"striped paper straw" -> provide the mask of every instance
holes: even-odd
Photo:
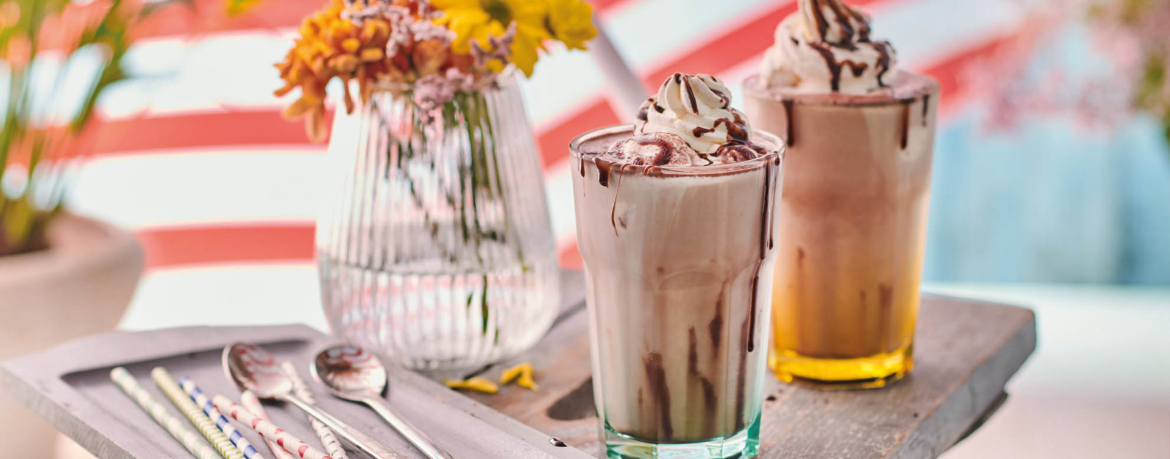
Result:
[[[240,405],[260,418],[266,421],[270,420],[257,396],[249,390],[245,390],[240,397]],[[277,459],[295,459],[295,457],[273,441],[264,440]]]
[[[159,402],[143,388],[125,368],[117,367],[112,370],[110,376],[112,381],[118,386],[173,437],[198,459],[222,459],[220,455],[202,440],[199,434],[187,427],[181,419],[173,415]]]
[[[273,441],[280,445],[287,451],[294,454],[303,459],[332,459],[324,453],[313,448],[270,422],[262,419],[221,395],[213,397],[213,404],[222,412],[226,413],[234,419],[249,426],[267,440]]]
[[[225,459],[245,459],[243,455],[216,426],[187,395],[178,385],[165,368],[161,367],[156,367],[152,370],[151,375],[157,385],[172,402],[219,452]]]
[[[331,429],[315,418],[309,416],[310,423],[319,439],[320,439],[326,450],[334,459],[348,459],[347,455]],[[281,367],[289,377],[293,384],[294,394],[303,401],[311,405],[315,404],[315,398],[299,375],[291,362],[284,362]]]
[[[179,381],[180,386],[187,394],[202,410],[204,414],[214,422],[216,426],[247,459],[263,459],[263,457],[249,441],[213,406],[211,402],[191,378],[184,376]]]

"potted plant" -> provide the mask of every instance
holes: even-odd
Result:
[[[77,337],[115,328],[130,300],[143,270],[143,252],[134,235],[103,222],[70,213],[61,207],[69,173],[86,150],[86,134],[97,99],[108,86],[122,79],[121,61],[130,44],[127,28],[150,10],[141,4],[118,0],[75,2],[68,0],[0,0],[0,169],[0,361]],[[7,396],[0,394],[0,429],[18,441],[7,443],[5,452],[13,457],[51,457],[54,431]]]

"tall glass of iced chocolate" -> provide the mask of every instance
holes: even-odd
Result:
[[[780,23],[773,46],[766,52],[760,74],[745,81],[745,111],[758,126],[782,135],[789,146],[781,204],[773,305],[773,342],[769,362],[776,375],[783,381],[801,380],[843,388],[880,387],[900,378],[912,369],[913,337],[918,305],[939,86],[932,79],[894,69],[895,53],[889,42],[871,39],[868,17],[837,0],[799,0],[799,11]]]
[[[773,217],[781,175],[782,140],[770,134],[752,130],[744,117],[730,106],[730,91],[712,76],[675,74],[643,106],[635,126],[617,126],[586,133],[573,141],[575,204],[579,247],[585,264],[595,398],[608,457],[748,458],[756,455],[769,326],[768,307],[772,289],[774,245],[778,239]]]

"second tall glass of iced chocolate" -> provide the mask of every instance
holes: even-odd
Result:
[[[939,86],[930,78],[894,69],[896,58],[890,42],[870,39],[869,18],[837,0],[800,0],[799,11],[780,23],[774,44],[766,53],[760,74],[745,81],[745,111],[756,125],[785,137],[788,149],[782,204],[776,225],[780,226],[773,305],[773,343],[769,363],[781,381],[801,380],[824,386],[851,388],[881,387],[904,376],[913,367],[913,338],[918,307]]]
[[[595,399],[608,457],[750,458],[756,455],[766,360],[774,246],[778,237],[773,221],[781,175],[782,141],[770,134],[752,131],[741,114],[730,108],[730,91],[712,76],[675,74],[645,103],[634,126],[617,126],[586,133],[572,142],[574,188],[579,247],[585,264]]]

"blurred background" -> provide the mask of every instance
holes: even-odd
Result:
[[[856,0],[847,2],[872,13],[875,36],[890,39],[898,52],[899,66],[933,76],[942,86],[925,277],[927,290],[1025,305],[1038,311],[1040,347],[1009,387],[1010,399],[982,430],[955,448],[948,457],[1170,457],[1170,233],[1170,0]],[[302,17],[323,6],[324,0],[259,0],[242,14],[230,14],[223,0],[184,0],[154,10],[128,32],[134,41],[122,57],[126,73],[96,100],[95,119],[83,130],[81,156],[62,167],[66,209],[129,229],[144,246],[145,273],[120,327],[132,330],[192,324],[187,311],[215,309],[255,323],[279,323],[291,316],[324,329],[313,259],[314,218],[324,203],[325,146],[308,142],[301,124],[280,117],[286,103],[271,93],[282,85],[272,65],[284,57]],[[674,71],[715,74],[734,88],[755,70],[778,22],[797,8],[792,0],[592,0],[600,23],[649,91]],[[579,268],[574,233],[567,141],[588,129],[624,120],[597,62],[586,52],[555,52],[539,61],[534,77],[521,83],[541,151],[561,264]],[[5,192],[23,187],[19,165],[2,177]]]

